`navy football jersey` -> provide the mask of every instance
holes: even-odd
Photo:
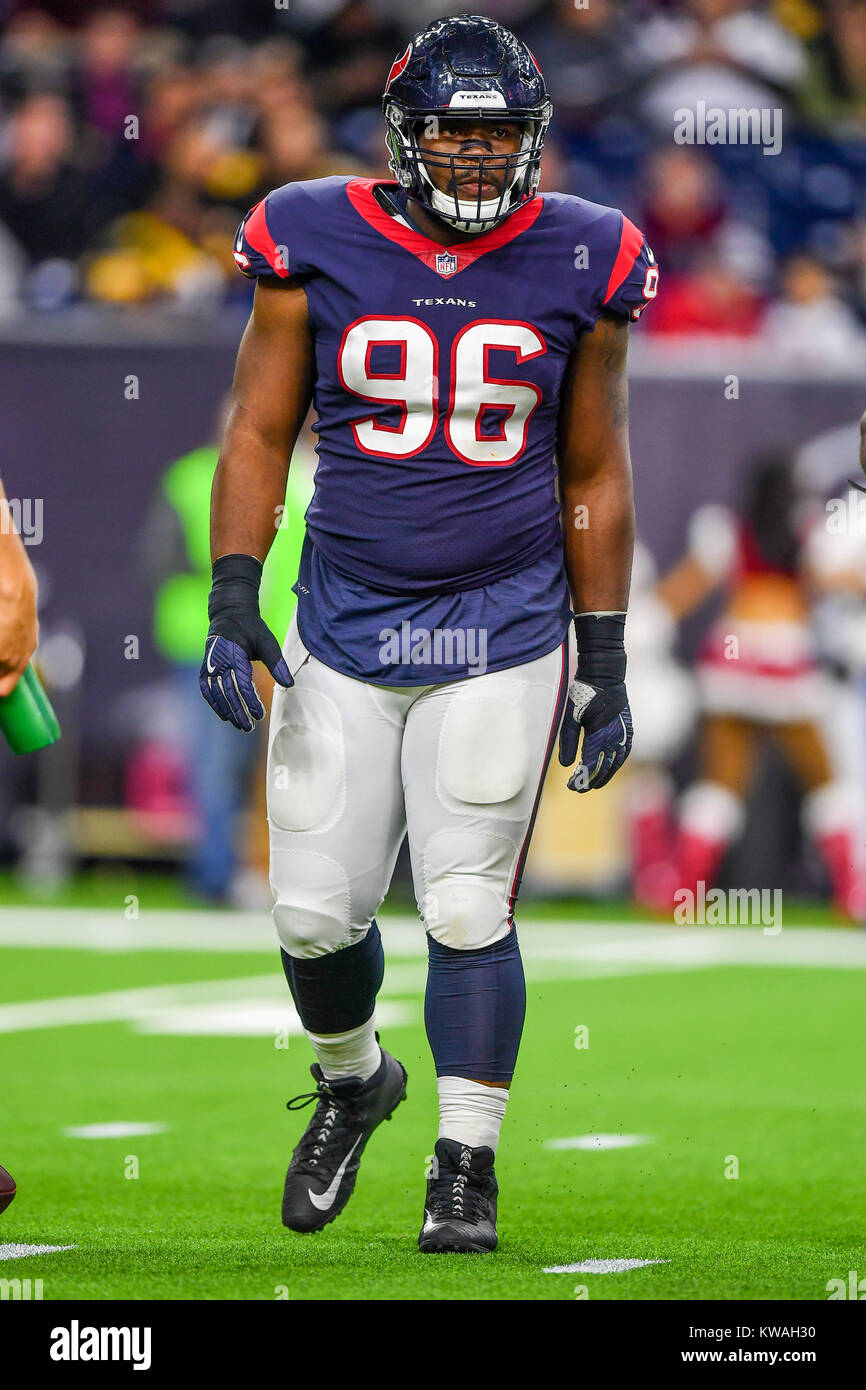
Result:
[[[560,387],[572,350],[603,311],[634,321],[657,292],[658,269],[641,233],[620,211],[562,194],[538,195],[494,229],[446,249],[429,240],[402,216],[405,199],[394,182],[332,176],[279,187],[250,211],[239,230],[233,254],[248,277],[299,278],[304,282],[315,341],[315,405],[318,464],[298,587],[298,622],[303,641],[319,658],[351,675],[388,684],[425,684],[472,674],[471,665],[415,665],[382,655],[382,634],[402,625],[485,627],[487,669],[498,669],[542,656],[562,642],[569,618],[554,460]]]

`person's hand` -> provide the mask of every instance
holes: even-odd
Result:
[[[38,633],[36,577],[21,538],[14,529],[5,496],[0,495],[0,698],[10,694],[26,668],[37,645]]]
[[[576,758],[579,735],[583,730],[583,740],[580,763],[568,781],[569,788],[581,792],[599,788],[609,781],[629,755],[633,733],[632,719],[624,683],[604,689],[576,680],[570,685],[560,738],[559,760],[562,765],[571,766]]]
[[[213,564],[213,583],[208,606],[210,623],[200,675],[200,687],[203,697],[219,717],[245,732],[250,732],[266,713],[254,685],[251,663],[255,658],[263,662],[277,683],[287,688],[293,686],[293,680],[276,638],[259,615],[258,593],[262,570],[261,563],[254,557],[246,555],[228,555],[219,558]]]
[[[625,613],[579,614],[575,619],[578,653],[577,674],[569,689],[565,712],[560,732],[559,759],[561,765],[569,767],[575,762],[581,731],[583,735],[580,763],[568,781],[569,789],[582,792],[603,787],[627,759],[632,745],[633,727],[624,680],[626,661],[623,641]]]

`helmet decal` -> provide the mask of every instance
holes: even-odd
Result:
[[[411,42],[407,46],[404,54],[395,60],[389,72],[385,87],[386,94],[392,81],[401,75],[409,61],[412,54],[413,46]]]
[[[507,110],[507,103],[503,94],[497,90],[479,90],[475,91],[459,90],[452,94],[449,103],[448,109],[452,110],[469,107],[487,106],[501,110]]]

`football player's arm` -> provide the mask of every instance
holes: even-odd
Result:
[[[580,762],[568,785],[576,791],[586,791],[606,784],[625,760],[631,748],[632,724],[625,688],[625,656],[623,638],[634,542],[634,512],[628,436],[627,322],[603,313],[592,330],[582,336],[567,369],[562,390],[558,435],[560,490],[564,522],[565,565],[574,608],[578,655],[577,677],[570,687],[560,738],[559,760],[565,767],[574,763],[581,731],[584,737]]]
[[[293,683],[278,642],[259,614],[258,596],[263,564],[272,543],[285,498],[289,460],[312,398],[314,349],[303,286],[295,280],[257,283],[253,312],[241,341],[219,462],[215,473],[211,503],[212,587],[208,603],[209,629],[199,681],[203,696],[220,717],[248,733],[266,713],[253,683],[251,661],[261,659],[278,683],[288,687]]]
[[[254,307],[240,345],[218,466],[214,478],[211,506],[211,559],[230,554],[249,554],[263,562],[275,537],[276,522],[284,505],[289,461],[311,401],[314,353],[305,292],[300,281],[257,282]]]
[[[37,613],[37,587],[34,571],[22,540],[15,527],[2,484],[0,480],[0,697],[11,694],[35,650],[38,632]]]
[[[629,324],[603,313],[592,331],[583,335],[568,365],[563,385],[558,432],[560,491],[564,520],[566,570],[576,613],[602,611],[626,611],[634,542],[634,510],[628,436],[628,388],[626,370]]]

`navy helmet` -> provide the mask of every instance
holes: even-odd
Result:
[[[420,204],[462,232],[482,232],[498,224],[537,193],[541,154],[553,110],[541,71],[526,44],[492,19],[475,15],[461,15],[435,21],[415,36],[391,67],[382,101],[391,170],[399,182]],[[416,136],[425,129],[435,131],[431,121],[447,113],[449,120],[517,121],[523,126],[520,150],[510,155],[479,155],[478,196],[470,199],[459,198],[454,155],[419,149]],[[486,170],[505,177],[498,197],[481,200],[482,183]],[[451,168],[450,192],[438,189],[430,177],[429,166]]]

